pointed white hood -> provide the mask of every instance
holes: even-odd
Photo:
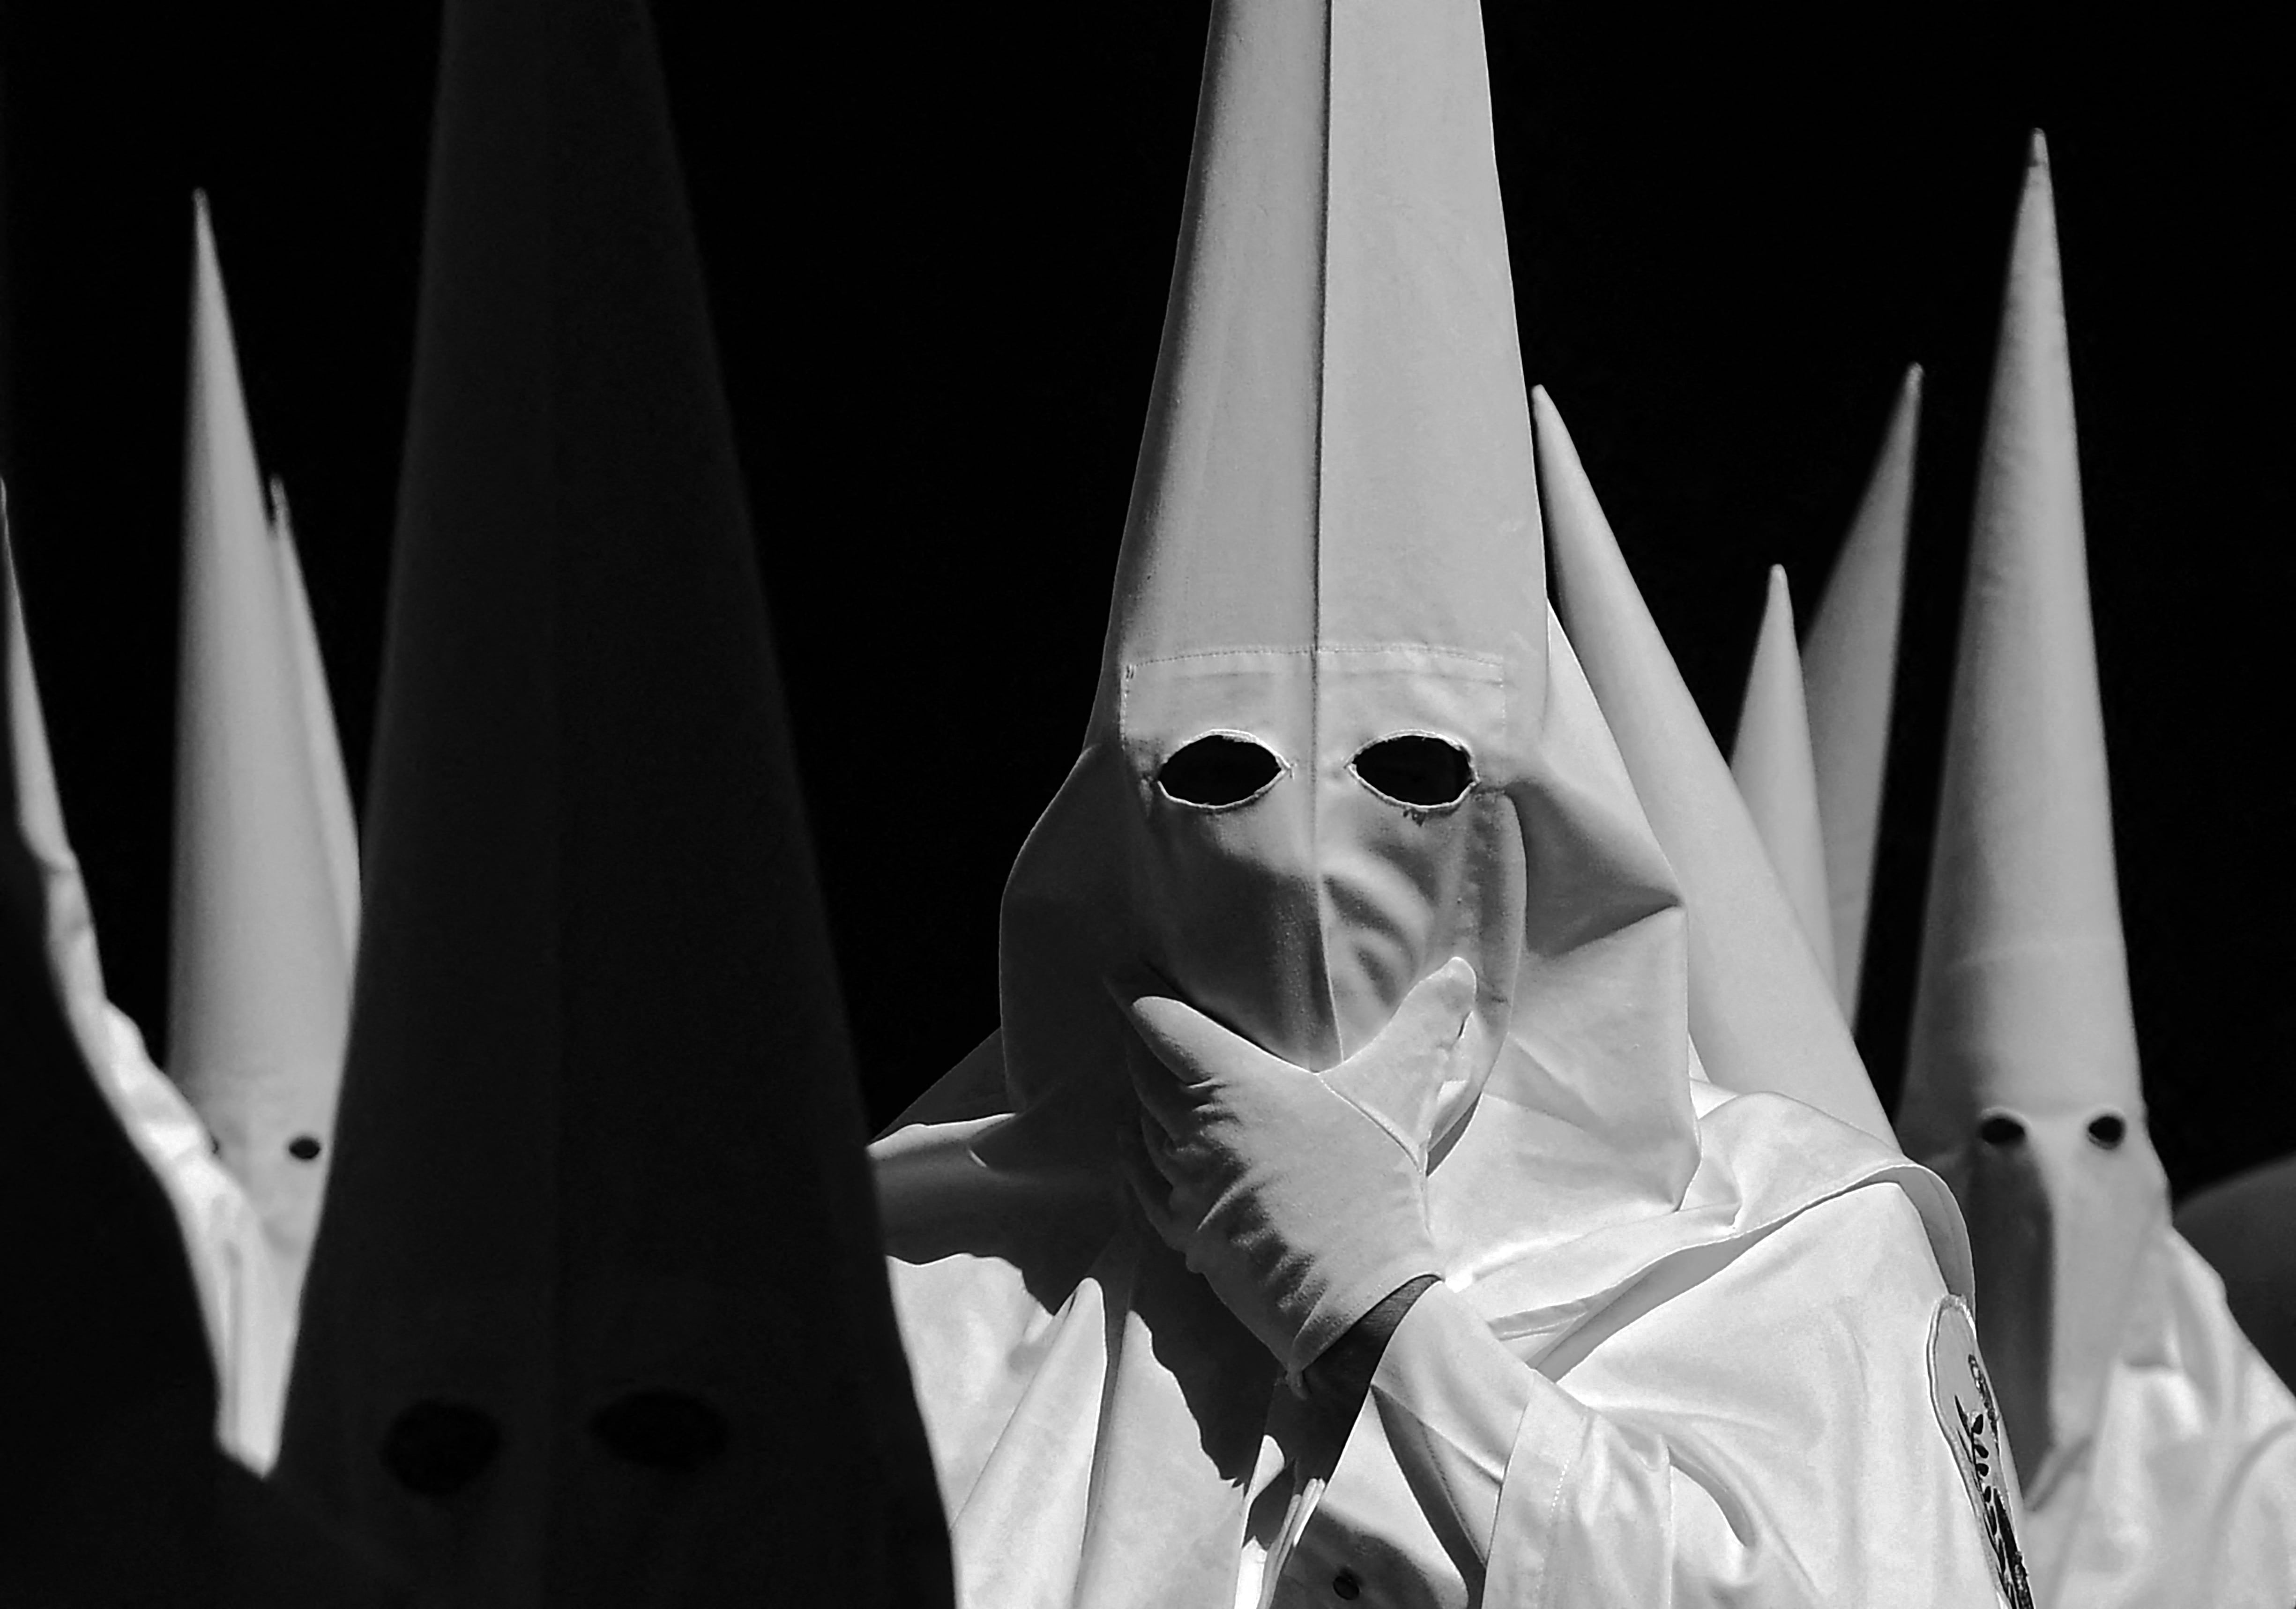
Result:
[[[340,790],[340,759],[316,752],[311,697],[302,658],[299,587],[291,598],[257,467],[207,204],[195,204],[195,271],[189,364],[169,1037],[170,1070],[215,1134],[224,1159],[261,1211],[291,1299],[299,1288],[327,1176],[348,1006],[351,956],[338,894],[329,788]]]
[[[1833,972],[1845,1017],[1855,1022],[1860,993],[1892,708],[1923,374],[1916,364],[1906,371],[1872,476],[1810,623],[1802,660],[1827,892]]]
[[[430,1597],[511,1609],[577,1603],[929,1603],[946,1595],[945,1533],[885,1286],[853,1077],[744,499],[651,27],[639,0],[455,1],[442,35],[416,350],[365,841],[365,891],[334,1171],[308,1276],[278,1479],[403,1563]]]
[[[1729,1089],[1775,1091],[1806,1102],[1888,1144],[1890,1131],[1814,951],[1719,753],[1638,591],[1558,413],[1543,390],[1534,393],[1538,455],[1561,612],[1653,828],[1684,890],[1689,915],[1691,1023],[1700,1055],[1713,1082]]]
[[[1792,605],[1784,570],[1771,567],[1765,608],[1743,697],[1731,758],[1732,776],[1828,985],[1841,996],[1834,965],[1825,854],[1800,662],[1796,649]]]
[[[1189,202],[1085,758],[1015,870],[1004,912],[1006,1052],[1021,1087],[1067,1072],[1081,1034],[1114,1047],[1097,976],[1130,956],[1146,961],[1233,1026],[1303,1065],[1327,1067],[1371,1037],[1413,984],[1457,952],[1474,964],[1484,988],[1477,1022],[1494,1051],[1513,983],[1521,924],[1521,851],[1507,790],[1523,776],[1542,709],[1545,644],[1535,490],[1517,452],[1529,430],[1482,70],[1480,29],[1464,9],[1445,4],[1421,17],[1340,8],[1226,8],[1212,30]],[[1223,731],[1274,776],[1249,803],[1190,802],[1163,768],[1193,743]],[[1074,823],[1129,886],[1084,902],[1069,870],[1038,870]],[[1357,762],[1399,738],[1395,767],[1429,768],[1382,792]]]
[[[1112,1120],[1132,1098],[1121,1070],[1128,1028],[1108,1005],[1102,980],[1143,961],[1233,1029],[1305,1067],[1326,1068],[1372,1038],[1411,986],[1456,956],[1474,965],[1480,994],[1469,1030],[1510,1089],[1502,1045],[1541,1032],[1522,992],[1538,967],[1674,904],[1660,866],[1612,841],[1610,811],[1554,772],[1556,751],[1587,759],[1576,732],[1549,745],[1548,610],[1480,22],[1472,4],[1410,9],[1220,7],[1209,42],[1193,169],[1160,360],[1085,751],[1015,864],[1002,912],[1003,1063],[1020,1121],[999,1143],[1104,1164]],[[1691,1153],[1678,1051],[1667,1048],[1636,1067],[1565,1071],[1618,1190],[1662,1198],[1687,1176]]]
[[[1980,1319],[2026,1490],[2037,1507],[2047,1505],[2054,1475],[2091,1434],[2132,1281],[2167,1209],[2164,1178],[2147,1136],[2116,886],[2103,732],[2089,607],[2072,398],[2048,160],[2037,133],[2018,215],[1981,458],[1900,1127],[1910,1154],[1944,1173],[1964,1205],[1977,1260]]]

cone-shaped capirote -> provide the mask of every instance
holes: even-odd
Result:
[[[1840,989],[1833,962],[1824,850],[1800,663],[1796,649],[1792,606],[1785,571],[1771,567],[1764,613],[1749,672],[1731,757],[1732,775],[1788,899],[1803,927],[1821,971],[1839,998]]]
[[[886,1289],[841,1011],[808,853],[757,571],[650,27],[636,0],[456,0],[443,31],[415,365],[365,844],[365,896],[334,1172],[308,1282],[279,1476],[404,1561],[431,1591],[503,1608],[579,1604],[927,1603],[947,1597],[945,1533]]]
[[[1520,939],[1507,938],[1520,891],[1432,886],[1457,874],[1423,866],[1400,877],[1354,851],[1401,832],[1411,856],[1449,856],[1457,839],[1503,830],[1503,791],[1530,750],[1544,698],[1544,591],[1529,432],[1478,12],[1458,4],[1401,10],[1231,4],[1215,12],[1208,45],[1192,177],[1085,757],[1023,854],[1006,894],[1002,942],[1007,1067],[1023,1099],[1076,1074],[1080,1044],[1099,1043],[1120,1067],[1097,980],[1111,967],[1147,959],[1204,1007],[1281,1055],[1321,1069],[1371,1038],[1411,985],[1456,953],[1469,955],[1485,985],[1483,1027],[1502,1024]],[[1163,760],[1218,731],[1243,740],[1277,775],[1252,809],[1201,818],[1160,778]],[[1423,799],[1421,833],[1371,792],[1356,762],[1390,737],[1459,774]],[[1203,860],[1216,837],[1242,864],[1216,875]],[[1089,887],[1139,860],[1137,890]],[[1130,840],[1145,804],[1152,842]]]
[[[1906,1120],[1920,1134],[1956,1132],[1988,1100],[2104,1102],[2133,1110],[2142,1102],[2115,877],[2103,720],[2092,630],[2070,369],[2048,162],[2037,135],[2019,213],[1981,458],[1930,886]]]
[[[1197,159],[1118,578],[1102,695],[1110,697],[1124,664],[1243,644],[1344,653],[1392,642],[1448,644],[1507,656],[1529,680],[1519,698],[1533,709],[1545,644],[1534,476],[1518,456],[1529,426],[1478,18],[1447,5],[1410,18],[1347,9],[1229,10],[1215,20],[1204,78]]]
[[[302,1277],[327,1174],[349,1000],[351,954],[342,919],[328,789],[340,790],[340,756],[317,751],[299,632],[300,592],[291,597],[255,457],[209,211],[203,196],[195,202],[195,264],[189,355],[168,1071],[189,1095],[263,1217],[291,1302]]]
[[[1922,380],[1918,365],[1908,367],[1872,476],[1812,619],[1802,658],[1830,911],[1831,943],[1838,992],[1847,1018],[1856,1021],[1871,901],[1894,687]]]
[[[1804,1101],[1887,1142],[1890,1130],[1816,956],[1730,775],[1636,587],[1559,415],[1543,390],[1533,391],[1533,408],[1538,470],[1560,612],[1656,834],[1683,888],[1689,922],[1691,1030],[1707,1071],[1716,1084],[1737,1090],[1772,1090]]]
[[[2116,884],[2103,721],[2091,622],[2067,338],[2048,159],[2036,134],[2016,222],[1980,462],[1899,1130],[1910,1153],[1940,1170],[1960,1194],[1971,1226],[1986,1340],[2029,1498],[2046,1505],[2055,1472],[2091,1430],[2136,1274],[2167,1211],[2165,1180],[2146,1134]]]
[[[216,1383],[182,1232],[163,1190],[99,1087],[101,992],[84,890],[62,827],[0,506],[0,1062],[6,1069],[12,1121],[35,1139],[7,1171],[8,1282],[19,1297],[0,1356],[19,1389],[9,1416],[7,1474],[1,1482],[0,1601],[14,1604],[365,1605],[396,1601],[329,1540],[216,1445]]]

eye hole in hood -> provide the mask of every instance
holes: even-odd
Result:
[[[2106,1112],[2091,1120],[2087,1126],[2087,1133],[2091,1143],[2106,1151],[2117,1150],[2126,1137],[2128,1127],[2126,1120],[2117,1112]]]
[[[591,1420],[591,1432],[617,1457],[641,1466],[667,1471],[690,1470],[717,1458],[726,1448],[728,1432],[725,1420],[710,1405],[685,1393],[668,1391],[643,1391],[626,1395],[599,1410]]]
[[[1980,1139],[1988,1145],[1998,1147],[2009,1147],[2021,1143],[2027,1136],[2024,1125],[2013,1116],[2004,1112],[1995,1112],[1986,1116],[1980,1124],[1978,1133]]]
[[[1206,809],[1229,809],[1252,801],[1273,785],[1285,769],[1280,758],[1265,745],[1242,733],[1214,732],[1194,739],[1169,756],[1158,771],[1157,785],[1170,800]]]
[[[1464,800],[1476,781],[1472,760],[1464,747],[1429,734],[1402,734],[1378,740],[1357,753],[1349,767],[1359,781],[1380,796],[1414,809],[1425,810],[1453,807]]]
[[[380,1451],[381,1461],[403,1487],[424,1498],[448,1498],[471,1484],[492,1463],[501,1442],[501,1431],[495,1419],[481,1409],[463,1402],[428,1400],[413,1403],[396,1416],[386,1432]]]

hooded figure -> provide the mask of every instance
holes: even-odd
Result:
[[[333,1172],[308,1282],[278,1475],[452,1602],[508,1609],[576,1605],[927,1604],[947,1597],[945,1533],[882,1276],[840,1006],[816,897],[747,516],[649,27],[630,0],[471,0],[446,13],[416,354],[364,859],[369,871]]]
[[[195,201],[195,278],[190,360],[169,1035],[170,1070],[215,1134],[223,1158],[260,1211],[292,1317],[326,1177],[348,1012],[353,932],[356,865],[340,866],[348,852],[348,795],[290,535],[266,516],[204,195]]]
[[[243,1464],[272,1433],[246,1422],[245,1355],[234,1340],[273,1290],[258,1220],[209,1150],[197,1117],[144,1057],[133,1025],[106,1005],[85,889],[63,830],[5,534],[4,497],[0,497],[0,1060],[25,1152],[6,1170],[10,1286],[19,1298],[0,1356],[20,1389],[10,1409],[6,1482],[0,1483],[0,1600],[12,1604],[362,1605],[394,1602],[363,1566],[255,1479]]]
[[[1878,460],[1812,620],[1802,655],[1803,684],[1830,916],[1828,927],[1812,930],[1812,941],[1824,955],[1830,939],[1833,976],[1845,1020],[1856,1023],[1889,743],[1923,373],[1916,364],[1906,373]]]
[[[1476,5],[1215,7],[1177,263],[1095,699],[1079,760],[1020,854],[1002,908],[1001,1027],[876,1144],[895,1292],[955,1536],[962,1601],[988,1609],[1324,1602],[1938,1603],[1983,1593],[1992,1568],[1923,1361],[1966,1327],[1931,1246],[1964,1282],[1950,1200],[1899,1155],[1794,1101],[1726,1094],[1690,1076],[1682,903],[1570,647],[1543,604],[1540,531]],[[1291,1138],[1242,1172],[1236,1199],[1329,1234],[1239,1265],[1177,1182],[1166,1194],[1122,1146],[1182,1170],[1276,1133],[1250,1115],[1184,1137],[1213,1090],[1321,1127],[1363,1173]],[[1361,1407],[1322,1417],[1324,1370],[1377,1320],[1393,1328]],[[1242,1307],[1259,1278],[1288,1285],[1275,1315]],[[1370,1200],[1418,1215],[1373,1222]]]
[[[1949,1180],[1968,1217],[1987,1345],[2030,1511],[2035,1583],[2045,1606],[2288,1602],[2296,1596],[2296,1406],[2236,1331],[2213,1275],[2170,1229],[2165,1176],[2147,1137],[2117,896],[2101,707],[2090,620],[2070,374],[2046,152],[2036,135],[2018,217],[1982,455],[1900,1128],[1908,1151]]]
[[[1826,858],[1801,667],[1796,648],[1792,604],[1784,570],[1771,567],[1765,609],[1750,669],[1730,759],[1730,771],[1784,893],[1808,939],[1818,968],[1837,999],[1841,997],[1828,893]]]

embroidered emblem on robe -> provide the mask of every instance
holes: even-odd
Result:
[[[1979,1349],[1969,1309],[1959,1298],[1949,1295],[1940,1300],[1932,1318],[1929,1363],[1931,1399],[1939,1426],[1952,1449],[1968,1494],[1986,1536],[2001,1602],[2011,1609],[2033,1609],[2034,1601],[2015,1526],[2015,1506],[2009,1486],[2006,1448],[1997,1406]]]

